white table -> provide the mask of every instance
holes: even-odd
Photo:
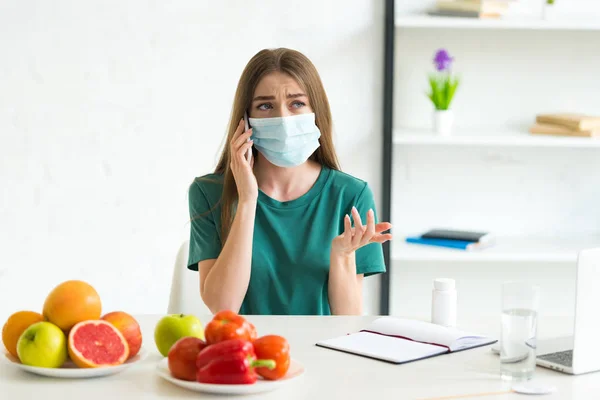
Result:
[[[402,365],[395,365],[318,347],[313,344],[319,340],[358,331],[376,317],[336,317],[250,316],[260,335],[271,333],[283,335],[289,340],[293,357],[306,367],[306,374],[294,383],[270,393],[240,397],[240,399],[405,399],[422,399],[431,397],[507,390],[499,378],[499,360],[491,351],[489,346],[449,355],[445,355]],[[0,399],[102,399],[174,399],[183,398],[221,399],[225,398],[188,391],[175,386],[154,374],[156,365],[161,358],[154,345],[153,334],[154,325],[160,316],[137,316],[143,330],[144,346],[149,352],[148,357],[140,364],[116,375],[84,380],[66,380],[41,377],[18,370],[4,362],[0,363]],[[558,390],[555,394],[540,397],[540,399],[581,399],[598,398],[600,391],[600,372],[579,376],[571,376],[538,367],[535,380],[556,386]],[[479,318],[468,324],[462,324],[460,328],[496,336],[498,331],[496,318],[486,319]],[[563,318],[542,320],[540,338],[546,333],[563,332],[566,326]],[[484,398],[505,399],[524,398],[516,393]],[[204,324],[209,320],[208,316],[200,317]]]

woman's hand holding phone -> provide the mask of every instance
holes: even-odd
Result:
[[[252,129],[244,130],[246,120],[242,119],[239,123],[237,128],[230,143],[230,148],[231,160],[230,165],[236,184],[240,202],[252,201],[256,201],[258,196],[258,185],[253,170],[254,159],[252,157],[248,158],[248,152],[251,152],[253,142],[250,138],[252,134]]]
[[[245,132],[248,131],[249,131],[249,127],[248,116],[246,112],[244,115]],[[246,156],[246,158],[249,162],[252,158],[252,150],[250,147],[247,151]],[[250,138],[247,140],[250,141]]]

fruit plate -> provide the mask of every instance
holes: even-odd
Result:
[[[3,358],[5,362],[17,368],[34,374],[48,377],[74,379],[83,378],[92,378],[112,375],[120,372],[140,362],[145,358],[147,354],[146,350],[142,347],[136,356],[133,357],[122,364],[117,366],[94,368],[78,368],[73,362],[69,360],[60,368],[55,368],[35,367],[22,364],[19,360],[5,351]]]
[[[194,391],[215,394],[238,395],[262,393],[272,391],[280,388],[295,381],[304,374],[304,367],[297,361],[292,358],[287,374],[281,379],[274,381],[265,380],[259,378],[255,384],[208,384],[182,380],[173,377],[170,372],[168,366],[168,359],[164,358],[157,365],[156,371],[159,376],[172,383],[183,388]]]

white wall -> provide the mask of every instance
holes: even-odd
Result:
[[[308,1],[284,4],[275,0],[256,2],[173,1],[35,1],[1,2],[0,11],[0,183],[2,190],[0,209],[0,319],[19,309],[40,310],[47,292],[61,280],[86,279],[99,290],[106,310],[120,309],[135,313],[166,312],[172,267],[179,244],[188,234],[187,188],[193,178],[213,168],[225,129],[238,77],[250,57],[262,48],[284,46],[298,49],[310,57],[319,69],[331,102],[338,151],[344,170],[370,182],[380,202],[380,165],[383,38],[383,2],[355,0],[339,2]],[[368,279],[366,304],[368,313],[377,310],[378,279]]]
[[[434,226],[453,226],[459,228],[488,230],[498,235],[545,236],[585,238],[595,236],[600,245],[600,149],[571,149],[553,148],[398,146],[394,148],[394,177],[392,222],[402,233],[415,234]],[[596,114],[600,112],[600,81],[597,77],[600,61],[600,32],[513,30],[445,29],[398,29],[396,36],[395,105],[394,126],[430,129],[432,106],[424,94],[427,89],[427,75],[432,69],[432,57],[437,48],[447,48],[455,58],[454,68],[463,78],[454,102],[456,133],[488,134],[519,130],[525,134],[539,112],[570,111]],[[456,277],[459,287],[461,316],[499,312],[500,284],[503,280],[524,279],[541,285],[544,293],[543,314],[572,314],[574,274],[574,263],[436,262],[394,262],[392,277],[392,312],[429,316],[432,279],[441,276]],[[600,18],[600,3],[588,0],[557,1],[560,7],[558,18]],[[514,16],[520,18],[540,18],[541,1],[519,0],[520,6]],[[398,14],[413,13],[424,9],[432,2],[415,1],[398,2]]]

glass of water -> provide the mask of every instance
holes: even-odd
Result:
[[[500,370],[502,379],[514,381],[528,380],[533,378],[536,365],[536,346],[537,326],[540,291],[540,287],[522,282],[505,282],[502,287],[502,306],[500,350]]]

